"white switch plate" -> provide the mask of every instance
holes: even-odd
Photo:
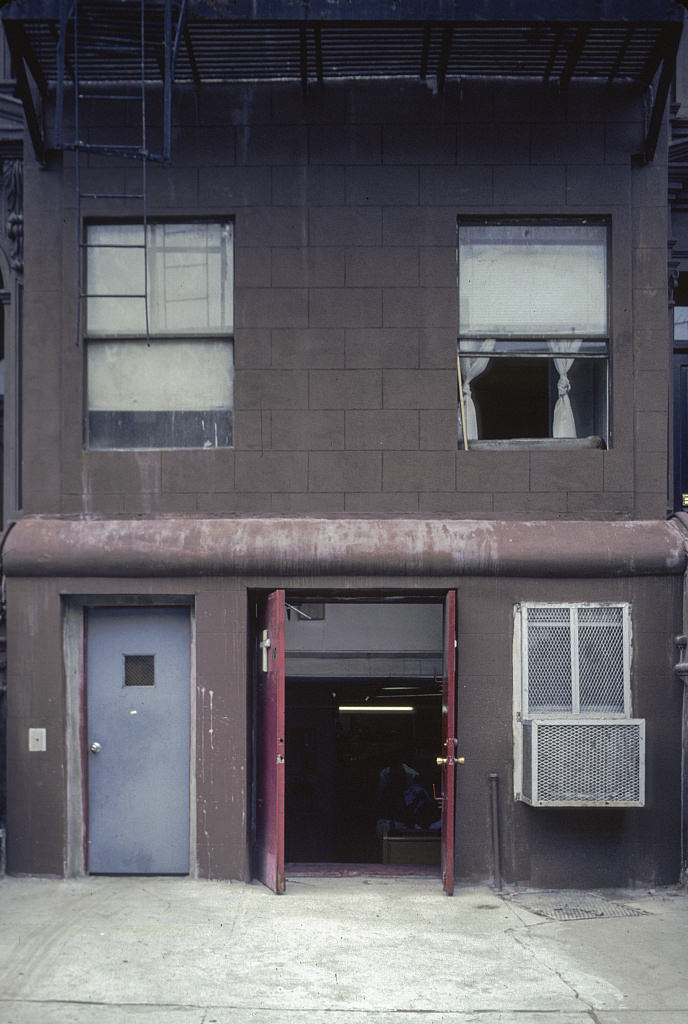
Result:
[[[28,733],[28,739],[29,751],[34,752],[46,752],[46,728],[29,728]]]

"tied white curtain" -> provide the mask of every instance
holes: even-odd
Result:
[[[548,343],[550,351],[554,353],[567,353],[566,357],[555,358],[553,361],[559,376],[557,383],[558,397],[553,411],[552,438],[573,438],[577,437],[575,420],[569,396],[571,388],[568,373],[575,360],[568,354],[579,352],[581,341],[557,341],[553,340]]]
[[[459,358],[463,387],[463,394],[466,425],[466,436],[468,440],[476,440],[478,436],[478,431],[476,411],[471,389],[471,383],[486,370],[490,361],[489,357],[477,356],[464,356]],[[485,339],[480,343],[479,348],[481,352],[493,352],[495,345],[495,339]],[[461,411],[459,408],[459,420],[460,422]],[[461,434],[461,426],[459,422],[459,430]]]

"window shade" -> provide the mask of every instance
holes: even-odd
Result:
[[[607,233],[604,225],[529,225],[495,224],[491,225],[462,225],[459,229],[459,285],[460,331],[461,335],[519,335],[548,337],[562,335],[607,335]]]

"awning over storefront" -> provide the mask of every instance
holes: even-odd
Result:
[[[335,575],[384,577],[527,576],[551,578],[633,576],[679,574],[686,568],[686,535],[675,522],[639,521],[618,522],[546,521],[512,522],[496,521],[396,519],[385,520],[256,518],[252,519],[165,518],[128,520],[25,517],[6,536],[2,569],[8,577],[170,577],[228,575],[267,576],[271,578]]]

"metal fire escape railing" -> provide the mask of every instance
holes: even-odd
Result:
[[[347,0],[145,0],[147,29],[144,50],[145,75],[150,82],[164,80],[166,111],[171,105],[172,80],[199,88],[206,83],[300,82],[305,92],[311,84],[357,79],[409,78],[434,84],[440,92],[448,81],[539,81],[565,98],[571,86],[583,84],[632,87],[648,96],[648,116],[644,142],[636,157],[641,163],[653,160],[672,76],[687,0],[511,0]],[[38,160],[43,164],[53,141],[46,138],[42,106],[58,82],[63,95],[72,60],[70,36],[65,27],[77,2],[81,44],[88,35],[90,58],[80,60],[80,76],[102,84],[132,82],[139,45],[132,29],[141,0],[0,0],[0,10],[12,56],[18,94],[24,106],[28,130]],[[112,56],[100,59],[99,45]],[[121,35],[118,51],[111,45]]]
[[[170,0],[151,5],[149,0],[131,0],[126,4],[125,17],[106,34],[99,31],[97,5],[69,0],[60,0],[57,44],[54,149],[74,151],[75,182],[78,235],[76,344],[80,344],[84,307],[88,299],[101,297],[89,291],[85,265],[88,251],[96,246],[112,248],[90,241],[84,232],[82,207],[85,202],[97,201],[99,218],[103,216],[108,202],[125,203],[128,216],[134,214],[143,227],[142,243],[119,245],[119,249],[144,251],[143,293],[130,297],[142,299],[146,313],[146,337],[148,333],[148,165],[152,162],[169,164],[171,157],[172,92],[175,65],[186,2],[175,4]],[[125,174],[124,190],[105,192],[89,190],[83,183],[88,181],[88,162],[92,153],[131,161],[141,169],[136,184],[130,189],[126,187],[133,175]],[[109,83],[104,87],[93,80],[89,72],[95,62],[121,61],[124,55],[131,69],[130,77],[121,84]],[[149,123],[149,91],[162,82],[162,120],[155,148]],[[97,104],[106,136],[93,137],[93,127],[85,129],[81,106],[86,103]],[[117,126],[122,119],[102,112],[121,108],[124,103],[134,115],[131,125],[124,117],[123,138],[119,138]],[[70,123],[66,108],[68,104],[67,88],[71,88],[73,115]],[[176,17],[176,30],[173,34],[173,17]]]

